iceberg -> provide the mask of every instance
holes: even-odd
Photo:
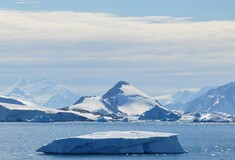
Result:
[[[42,152],[46,154],[155,154],[177,154],[186,152],[182,147],[178,140],[177,134],[169,133],[151,132],[139,131],[111,131],[107,132],[98,132],[91,134],[83,135],[75,137],[68,138],[55,140],[48,144],[43,146],[36,151],[38,152]]]

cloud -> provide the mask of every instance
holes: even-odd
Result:
[[[189,44],[191,41],[212,40],[233,38],[235,21],[199,22],[191,22],[185,21],[185,19],[189,20],[188,17],[179,18],[163,16],[157,17],[120,17],[109,14],[101,13],[64,12],[34,12],[8,11],[0,11],[1,30],[0,31],[2,39],[9,40],[46,40],[65,41],[69,40],[73,41],[98,40],[111,40],[131,42],[139,42],[154,43],[158,42],[162,43],[167,42],[180,42],[187,40]],[[159,23],[147,23],[153,21]]]
[[[17,1],[14,3],[22,5],[27,4],[40,4],[42,2],[38,1],[25,0],[23,1]]]
[[[103,13],[92,13],[80,12],[58,11],[52,12],[44,11],[36,12],[0,10],[0,46],[1,50],[0,55],[0,74],[15,78],[24,75],[24,77],[35,76],[42,76],[43,78],[60,79],[65,82],[67,77],[73,78],[71,85],[80,82],[84,87],[92,82],[97,81],[111,85],[121,79],[132,81],[143,87],[152,89],[153,93],[159,92],[153,87],[157,84],[162,86],[161,92],[175,88],[189,88],[193,87],[197,88],[212,82],[212,85],[235,79],[234,74],[235,62],[235,21],[211,21],[199,22],[191,21],[191,17],[174,17],[162,16],[140,17],[122,17],[115,15]]]
[[[176,58],[176,54],[184,56],[205,56],[205,51],[207,56],[213,56],[216,54],[229,57],[233,56],[235,36],[235,21],[220,21],[198,22],[191,22],[189,17],[185,17],[181,18],[175,17],[160,16],[142,17],[121,17],[103,13],[61,12],[34,12],[12,11],[2,10],[0,13],[0,41],[8,43],[16,42],[14,43],[24,42],[27,48],[28,42],[51,42],[59,44],[67,43],[92,43],[101,42],[109,45],[105,49],[120,53],[114,53],[112,58],[119,59],[124,59],[132,54],[121,54],[122,50],[119,49],[123,47],[126,51],[133,52],[138,55],[139,59],[146,60],[157,59],[162,56]],[[114,50],[112,49],[118,46],[118,50]],[[100,43],[95,47],[101,47]],[[145,52],[145,55],[139,54]],[[64,45],[65,48],[67,44]]]
[[[178,17],[162,16],[148,16],[146,17],[128,17],[124,18],[127,20],[134,21],[141,21],[147,23],[167,23],[182,22],[188,22],[192,20],[192,18],[190,17]]]

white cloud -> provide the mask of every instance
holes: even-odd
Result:
[[[168,42],[179,43],[186,41],[185,44],[190,44],[194,41],[198,42],[210,40],[211,41],[222,41],[226,39],[234,39],[235,25],[234,21],[191,22],[184,22],[184,20],[189,18],[159,17],[120,17],[103,13],[62,12],[32,12],[12,11],[2,10],[0,13],[1,30],[0,31],[2,40],[50,40],[63,41],[72,40],[76,41],[83,40],[115,40],[131,42],[133,41],[143,43],[143,42],[152,43],[160,42],[161,43]],[[146,21],[158,21],[159,23],[146,23]],[[160,23],[161,22],[169,22],[167,23]]]
[[[24,0],[25,1],[18,0],[20,1],[16,1],[16,4],[21,4],[19,5],[28,4],[40,4],[42,2],[38,1]]]
[[[170,88],[179,88],[200,87],[209,82],[213,84],[234,79],[235,57],[235,21],[218,21],[192,22],[190,17],[169,17],[165,16],[137,17],[123,17],[102,13],[68,12],[63,11],[49,12],[45,11],[39,12],[16,11],[0,10],[0,46],[1,50],[0,55],[0,74],[9,72],[10,76],[19,75],[40,75],[64,79],[74,73],[80,73],[84,77],[84,83],[89,79],[109,79],[113,82],[115,80],[126,79],[130,81],[141,81],[149,86],[154,91],[154,83],[164,86],[162,90],[166,90]],[[79,80],[78,76],[73,75],[74,79]],[[61,78],[61,72],[63,72],[63,76]],[[213,81],[216,77],[218,81]],[[207,76],[207,80],[203,79]]]
[[[146,17],[128,17],[124,18],[127,20],[134,21],[140,21],[148,23],[167,23],[182,22],[188,22],[193,19],[190,17],[178,17],[162,16],[148,16]]]
[[[210,57],[226,59],[234,58],[235,42],[235,21],[220,21],[198,22],[190,22],[188,17],[179,18],[158,16],[152,17],[120,17],[108,14],[102,13],[60,12],[34,12],[12,11],[2,10],[0,13],[0,41],[5,43],[24,42],[51,42],[59,44],[62,43],[73,43],[75,44],[80,42],[101,41],[109,42],[109,45],[114,55],[109,58],[120,59],[124,59],[129,58],[135,55],[134,60],[138,59],[143,61],[150,60],[157,60],[163,58],[176,60],[179,58],[188,56],[198,58]],[[86,52],[85,57],[95,58],[92,52],[89,57]],[[149,23],[149,21],[159,22],[157,23]],[[125,46],[125,44],[132,44],[129,46]],[[118,51],[114,49],[118,47]],[[101,52],[105,55],[105,51]],[[125,53],[129,51],[129,55]]]

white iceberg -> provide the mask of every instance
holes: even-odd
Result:
[[[182,147],[179,142],[176,134],[168,133],[153,132],[135,131],[124,131],[126,132],[118,131],[110,131],[108,132],[97,132],[92,134],[82,135],[80,136],[56,140],[38,149],[37,152],[43,152],[47,154],[150,154],[154,153],[159,154],[173,154],[184,153],[186,152]]]

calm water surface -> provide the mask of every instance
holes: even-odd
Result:
[[[195,124],[189,123],[185,124],[177,123],[159,123],[153,122],[137,123],[84,123],[72,122],[70,123],[0,123],[0,160],[25,160],[29,159],[42,160],[73,160],[77,159],[82,160],[101,160],[105,159],[120,160],[124,159],[129,160],[135,159],[142,160],[148,159],[161,160],[199,160],[197,159],[206,160],[235,160],[235,124]],[[91,155],[46,155],[34,152],[34,151],[43,145],[48,143],[55,139],[101,131],[110,131],[113,130],[123,131],[134,130],[152,131],[163,132],[179,133],[179,140],[182,145],[189,153],[185,154],[173,155],[120,155],[113,156]]]

